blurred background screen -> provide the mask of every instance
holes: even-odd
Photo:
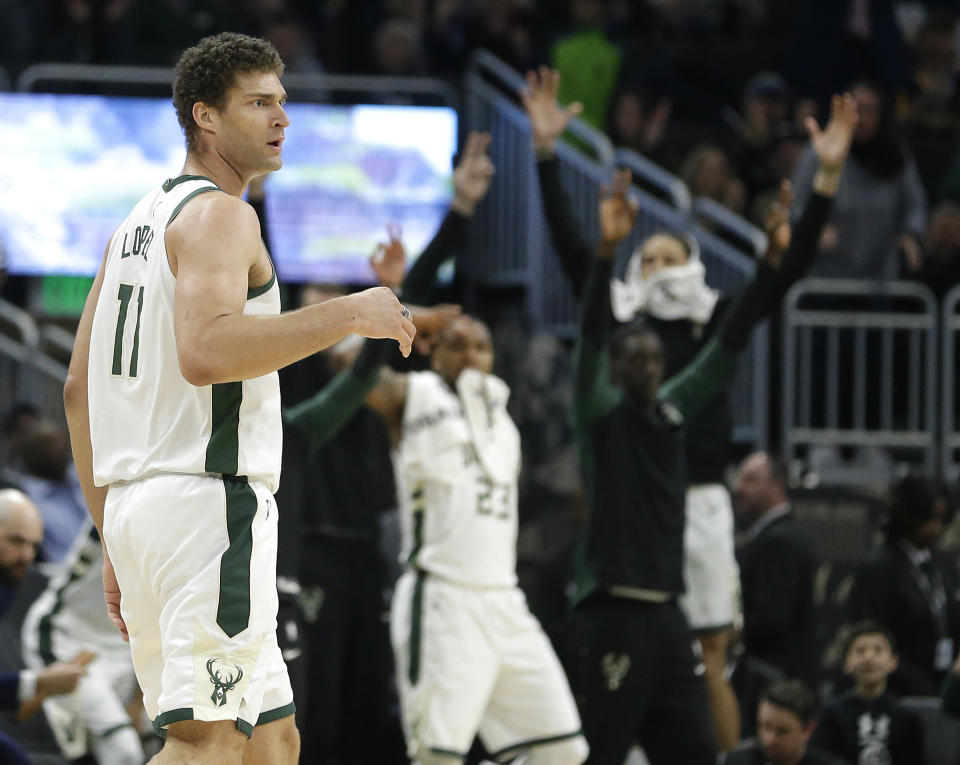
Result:
[[[289,281],[373,283],[367,260],[378,241],[385,241],[387,222],[399,222],[409,252],[414,258],[435,233],[452,197],[452,159],[456,144],[457,118],[454,110],[442,107],[289,104],[283,171],[267,178],[266,199],[269,244],[280,278]],[[9,272],[22,275],[94,276],[110,235],[141,196],[181,170],[185,149],[182,135],[170,100],[53,94],[1,94],[0,99],[0,237],[7,249]]]

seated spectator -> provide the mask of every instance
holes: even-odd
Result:
[[[743,183],[734,175],[728,156],[716,145],[705,143],[694,148],[683,162],[680,175],[694,197],[707,197],[721,204],[737,214],[743,214],[746,204],[746,189]]]
[[[850,620],[869,619],[878,622],[890,631],[899,649],[899,662],[889,681],[890,690],[903,695],[936,695],[955,658],[960,638],[960,584],[956,569],[935,547],[949,511],[949,499],[945,490],[923,476],[909,475],[895,482],[890,488],[884,542],[857,568],[848,604]]]
[[[890,765],[926,765],[922,723],[915,713],[901,706],[896,698],[887,692],[887,680],[898,664],[893,635],[876,622],[865,621],[854,625],[847,641],[844,662],[844,672],[853,679],[854,689],[828,702],[810,742],[819,749],[839,756],[851,765],[880,762]]]
[[[921,278],[938,297],[942,297],[949,289],[960,283],[960,203],[948,200],[940,203],[934,210],[927,228],[924,243],[924,260]]]
[[[757,739],[746,741],[720,761],[725,765],[843,765],[843,761],[837,759],[832,755],[808,746],[815,726],[816,697],[806,685],[796,679],[774,682],[762,694],[757,716]]]
[[[793,515],[786,491],[786,466],[762,451],[744,458],[734,489],[734,502],[738,516],[750,524],[738,551],[743,605],[745,654],[768,661],[790,677],[812,678],[813,670],[813,581],[815,565],[810,543]]]
[[[812,276],[886,280],[898,279],[901,268],[899,252],[903,253],[903,267],[909,273],[916,273],[922,264],[920,243],[926,222],[926,198],[914,160],[895,123],[891,103],[874,85],[862,81],[851,88],[858,105],[859,122],[831,218],[821,240],[820,253],[812,268]],[[802,209],[810,179],[816,171],[817,161],[812,148],[808,148],[799,161],[793,180],[797,195],[794,214]]]
[[[40,558],[47,563],[59,563],[66,556],[88,515],[71,457],[68,435],[65,428],[41,417],[34,425],[26,428],[18,443],[21,472],[12,475],[11,480],[23,490],[37,506],[41,512],[46,530],[40,550]]]
[[[44,528],[39,511],[26,495],[16,489],[2,489],[0,493],[0,617],[12,606],[19,585],[35,557],[43,536]],[[32,716],[48,696],[72,692],[85,672],[85,666],[93,657],[89,654],[78,654],[67,662],[56,662],[39,671],[0,672],[0,711],[15,713],[20,720]],[[29,761],[21,746],[0,733],[0,762],[12,765],[26,765]]]

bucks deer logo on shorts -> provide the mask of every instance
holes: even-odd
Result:
[[[216,706],[225,706],[227,702],[227,693],[234,688],[243,676],[242,668],[237,665],[229,665],[216,658],[212,658],[207,661],[206,667],[211,681],[214,685],[214,690],[210,698]]]
[[[628,673],[631,665],[631,660],[628,654],[621,654],[607,653],[602,657],[601,664],[602,671],[606,678],[608,690],[613,691],[617,691]]]

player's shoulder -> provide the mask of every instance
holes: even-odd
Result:
[[[217,231],[223,233],[237,227],[242,231],[251,228],[259,229],[259,220],[255,211],[251,205],[242,199],[219,190],[211,188],[208,193],[203,193],[189,199],[171,223],[170,227],[187,228],[195,229],[198,225],[203,228],[212,227]]]

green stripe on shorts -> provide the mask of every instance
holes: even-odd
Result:
[[[409,639],[409,680],[412,685],[416,685],[419,679],[422,635],[422,603],[424,586],[427,575],[425,571],[418,570],[412,598],[411,613],[411,623]]]
[[[258,506],[256,494],[244,478],[222,476],[226,501],[226,517],[229,547],[221,556],[219,597],[217,615],[217,625],[231,638],[248,627],[250,615],[250,566],[253,546],[252,525]]]

